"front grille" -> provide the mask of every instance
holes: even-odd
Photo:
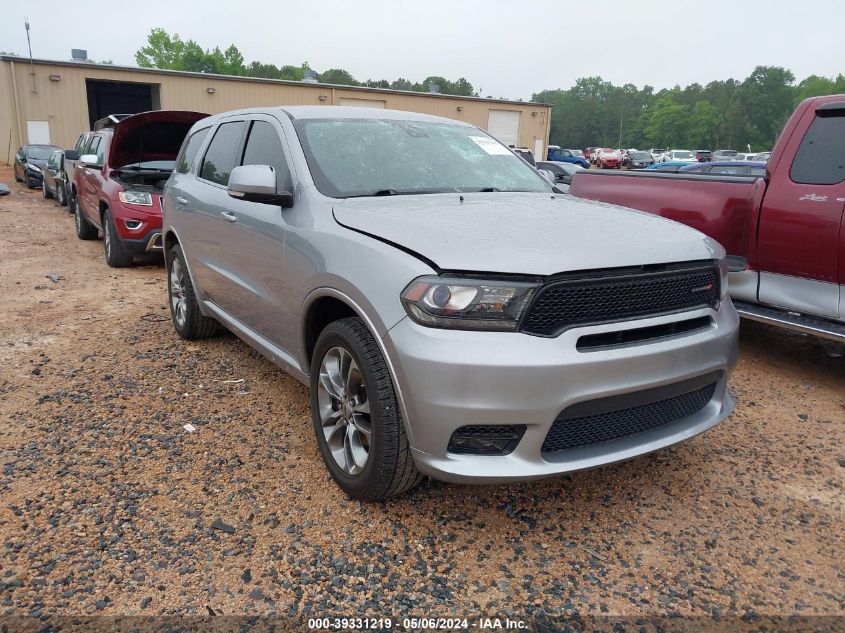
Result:
[[[653,326],[601,333],[582,336],[577,340],[576,349],[581,352],[596,351],[654,341],[659,339],[697,332],[706,329],[712,325],[713,321],[711,317],[706,316],[680,321],[674,321]]]
[[[544,336],[554,336],[573,326],[616,322],[716,305],[720,296],[720,274],[717,267],[709,265],[668,271],[631,274],[610,274],[599,277],[569,279],[550,283],[539,290],[521,325],[522,332]]]
[[[683,419],[703,409],[713,397],[717,383],[712,375],[706,378],[714,381],[688,391],[653,401],[626,407],[607,410],[608,406],[629,401],[641,400],[649,395],[649,391],[631,395],[617,396],[601,400],[576,404],[560,413],[553,424],[542,446],[542,453],[551,453],[594,445],[636,435]],[[673,391],[688,388],[682,384],[668,388]],[[665,388],[651,391],[653,396],[665,392]],[[603,411],[584,415],[590,408]]]

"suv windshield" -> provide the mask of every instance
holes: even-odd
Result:
[[[479,129],[472,127],[430,122],[375,119],[307,119],[294,122],[317,189],[326,196],[337,197],[453,192],[492,191],[516,191],[549,192],[552,185],[503,145]]]
[[[684,159],[693,158],[693,156],[692,152],[688,151],[674,151],[673,156],[677,159]]]
[[[631,152],[631,157],[635,160],[647,160],[651,159],[651,155],[647,152],[633,152],[632,154]]]

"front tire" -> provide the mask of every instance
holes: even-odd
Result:
[[[52,193],[48,190],[46,185],[46,181],[42,180],[42,194],[44,199],[51,199],[54,197]]]
[[[181,248],[177,243],[167,254],[166,261],[166,267],[168,274],[168,300],[172,321],[177,334],[182,338],[188,340],[194,340],[212,337],[218,331],[218,323],[212,318],[205,316],[201,313],[196,295],[183,252]]]
[[[312,360],[310,376],[310,390],[313,425],[322,457],[332,477],[341,489],[355,500],[381,500],[404,493],[417,485],[422,478],[414,463],[394,388],[383,356],[374,338],[359,318],[345,318],[328,325],[318,338]]]
[[[68,203],[67,200],[65,184],[63,183],[58,183],[56,191],[56,199],[60,206],[67,206]]]
[[[132,256],[127,253],[124,245],[116,229],[113,218],[109,210],[106,210],[103,215],[104,248],[106,261],[107,265],[114,268],[129,267],[132,263]]]

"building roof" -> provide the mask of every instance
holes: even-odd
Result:
[[[332,84],[231,75],[225,75],[154,68],[147,68],[90,62],[38,59],[32,59],[33,64],[74,67],[83,69],[90,68],[150,74],[159,74],[231,81],[239,81],[310,87],[319,87],[366,91],[376,94],[397,94],[427,97],[465,100],[492,103],[513,104],[523,106],[551,107],[551,104],[525,101],[444,94],[440,93],[409,91],[340,84]],[[30,62],[29,58],[9,55],[0,55],[0,61],[8,61],[26,64]]]

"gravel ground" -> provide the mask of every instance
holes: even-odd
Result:
[[[445,616],[460,614],[692,615],[728,618],[783,614],[845,616],[845,493],[845,347],[744,322],[740,362],[731,384],[739,406],[728,422],[686,443],[631,462],[533,483],[487,487],[463,487],[428,481],[408,496],[377,505],[350,501],[335,487],[321,461],[310,424],[307,390],[231,335],[193,344],[175,336],[166,309],[165,270],[159,265],[112,271],[103,262],[102,243],[76,240],[71,216],[39,192],[12,185],[11,170],[3,167],[0,176],[13,186],[12,196],[0,199],[0,490],[0,616],[237,614]]]

